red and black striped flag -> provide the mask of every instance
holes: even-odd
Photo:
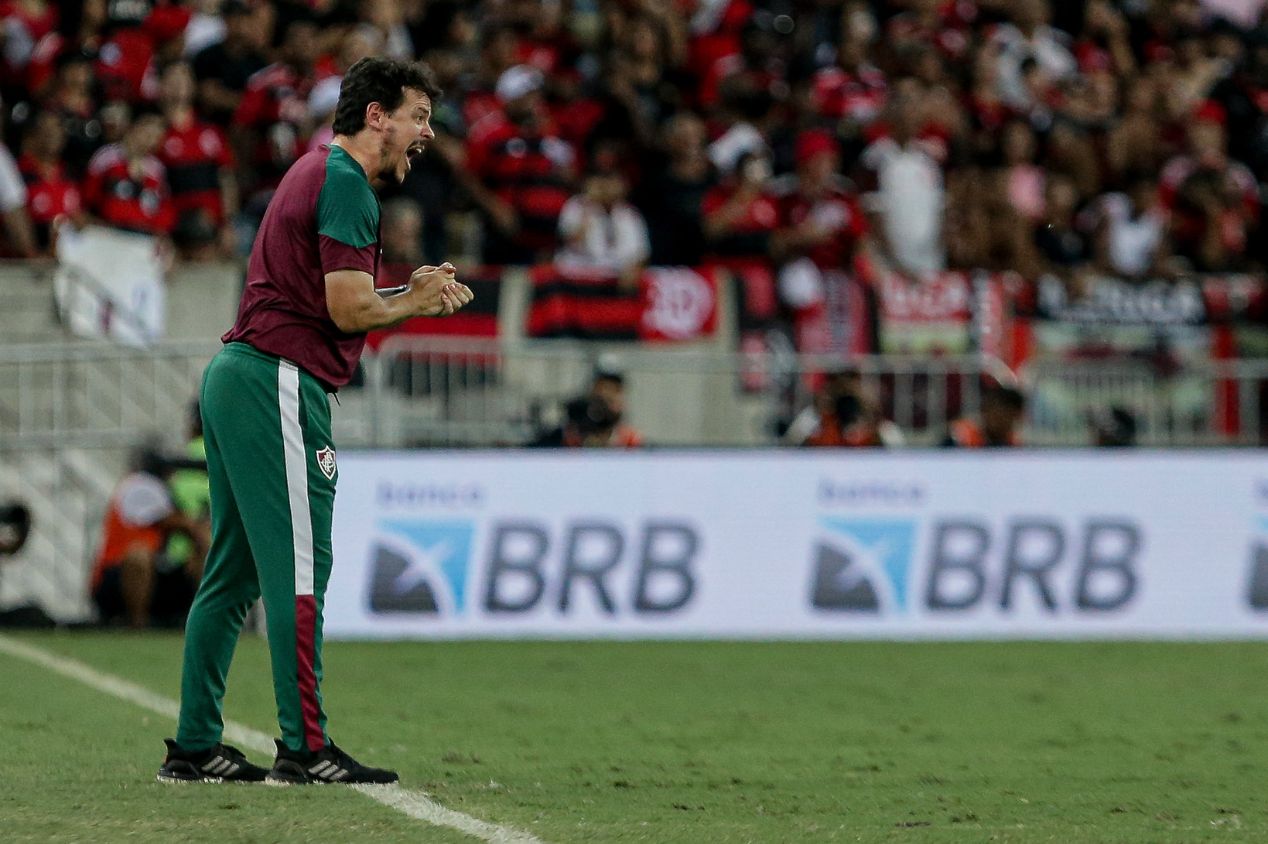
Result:
[[[659,267],[646,269],[634,284],[623,284],[609,273],[588,272],[545,265],[531,270],[532,294],[525,333],[535,338],[567,338],[613,341],[689,341],[711,336],[717,329],[717,285],[715,272],[681,267]]]

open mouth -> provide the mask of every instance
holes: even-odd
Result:
[[[412,165],[413,161],[422,154],[425,148],[423,142],[419,141],[413,143],[405,150],[406,163]]]

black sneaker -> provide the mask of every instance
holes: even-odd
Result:
[[[277,743],[277,755],[273,768],[268,774],[268,782],[282,784],[339,783],[351,784],[355,783],[388,784],[398,782],[400,776],[394,771],[369,767],[359,763],[331,742],[320,751],[291,751],[278,739]]]
[[[166,739],[167,756],[157,775],[158,780],[164,782],[211,782],[216,783],[226,781],[261,782],[266,779],[267,770],[249,762],[243,753],[236,748],[222,743],[202,752],[189,752],[179,747],[174,740]]]

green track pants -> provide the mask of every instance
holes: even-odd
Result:
[[[326,719],[320,694],[323,602],[332,564],[331,529],[336,474],[331,436],[329,399],[319,382],[293,364],[240,343],[230,343],[211,361],[204,375],[201,402],[211,499],[212,538],[203,576],[186,625],[178,745],[196,751],[220,742],[223,728],[222,706],[228,670],[248,608],[262,595],[265,607],[275,695],[282,740],[291,750],[318,750],[326,744]]]

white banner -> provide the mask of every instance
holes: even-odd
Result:
[[[1100,638],[1268,638],[1268,455],[1261,452],[1158,452],[866,453],[859,452],[603,453],[581,452],[341,453],[333,542],[335,563],[324,610],[327,637]]]
[[[165,300],[164,273],[157,240],[153,236],[93,225],[76,231],[70,224],[59,228],[56,248],[58,265],[54,280],[55,299],[61,319],[76,336],[106,337],[131,346],[144,347],[163,337],[165,322]]]

